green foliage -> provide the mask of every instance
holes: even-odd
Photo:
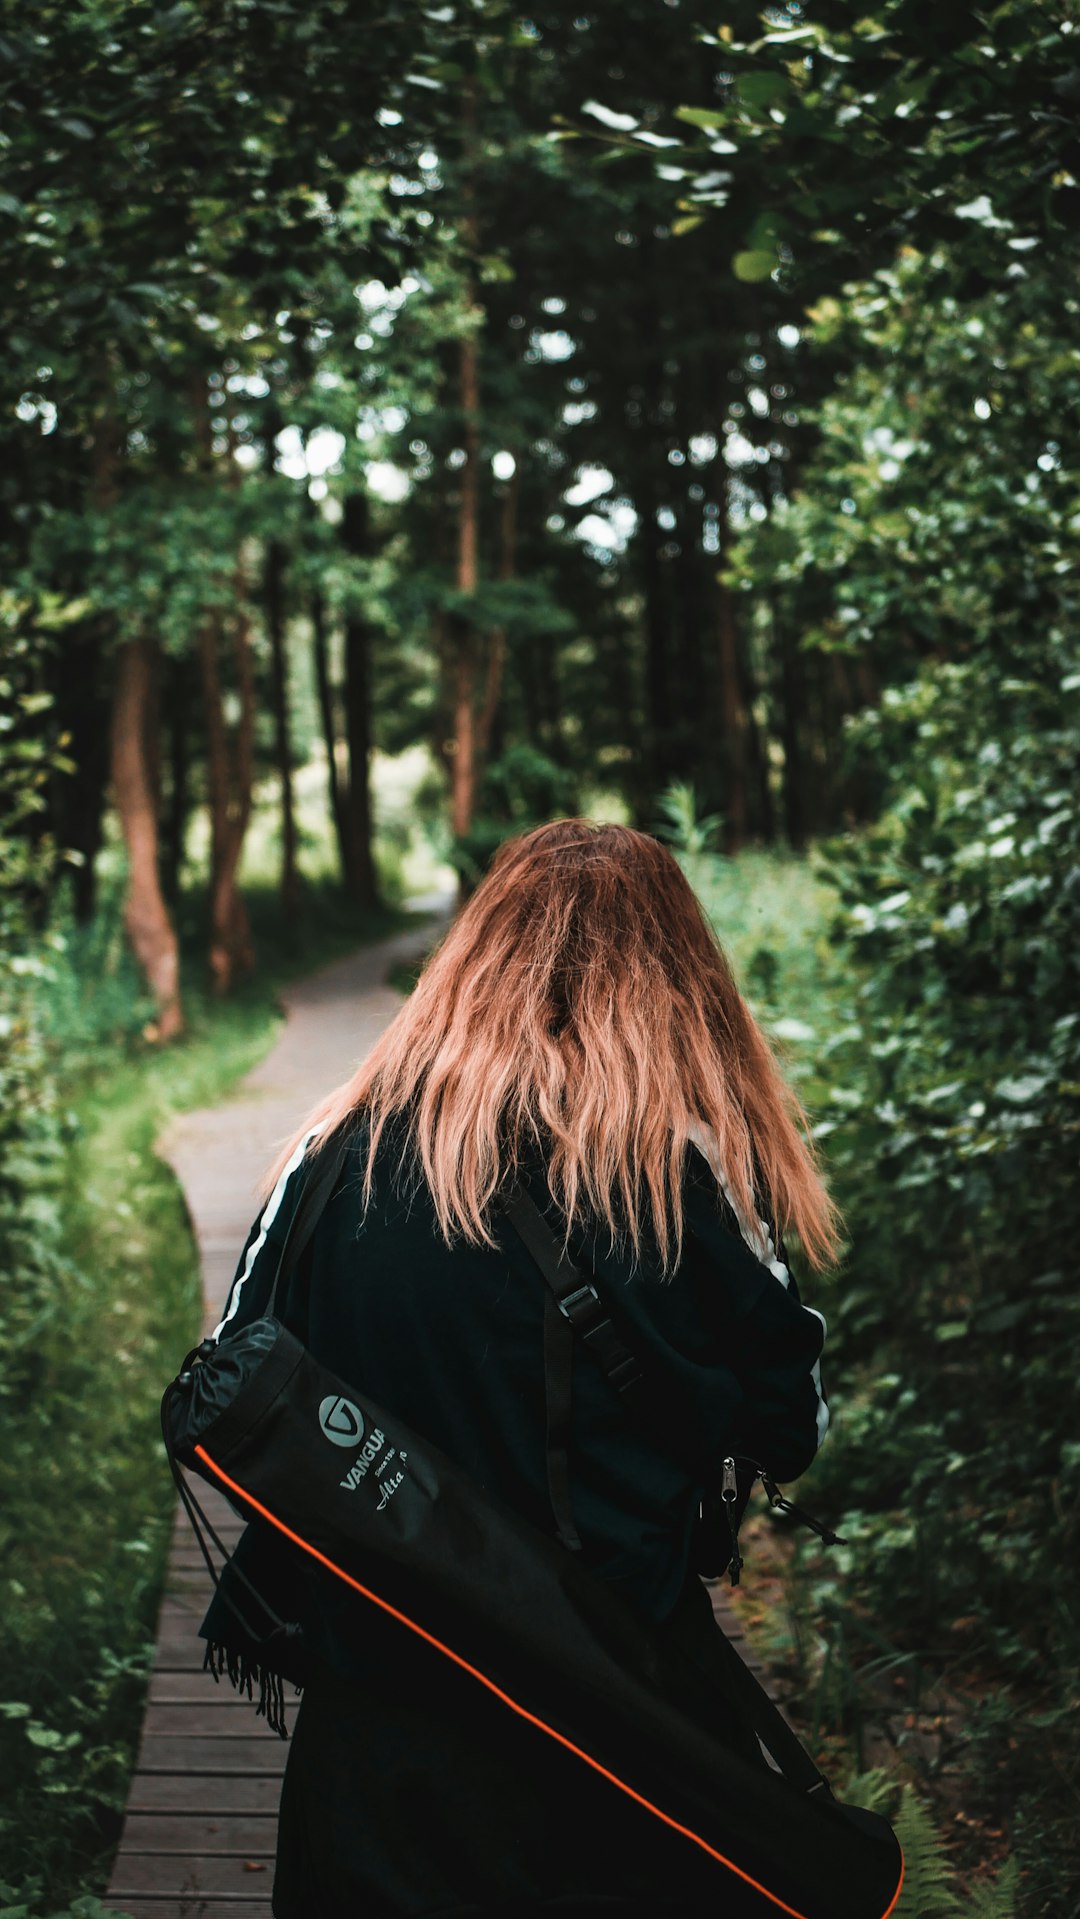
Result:
[[[904,1853],[904,1886],[897,1909],[900,1919],[946,1919],[960,1907],[951,1889],[948,1855],[932,1818],[911,1788],[905,1785],[896,1814],[896,1832]]]
[[[58,1907],[47,1897],[39,1880],[18,1887],[0,1883],[0,1919],[127,1919],[127,1916],[90,1895],[76,1897],[71,1903]]]
[[[895,1827],[905,1862],[904,1882],[897,1908],[898,1919],[944,1919],[959,1909],[959,1903],[951,1888],[947,1853],[931,1816],[909,1785],[904,1784],[895,1816]],[[1002,1919],[1008,1919],[1008,1909],[1001,1905]]]
[[[658,830],[681,856],[693,861],[703,854],[713,851],[723,823],[719,815],[698,816],[696,794],[688,782],[674,781],[662,793],[657,803],[657,810],[660,817]]]
[[[0,1336],[6,1360],[0,1372],[0,1399],[20,1400],[35,1377],[33,1343],[52,1313],[60,1266],[56,1185],[66,1141],[65,1120],[50,1081],[35,1004],[35,986],[46,968],[47,955],[33,935],[58,856],[44,824],[48,783],[57,768],[58,754],[49,729],[51,701],[38,690],[35,653],[19,629],[19,608],[8,607],[2,630],[3,654],[0,658],[0,967],[0,1269],[6,1277],[0,1309]]]
[[[445,857],[470,888],[479,883],[500,843],[545,820],[575,811],[576,786],[572,776],[545,754],[524,744],[510,748],[486,769],[478,798],[477,816],[469,833],[451,842]]]
[[[945,1919],[958,1912],[966,1919],[1015,1919],[1018,1870],[1016,1858],[1009,1858],[992,1881],[982,1878],[963,1888],[929,1808],[908,1782],[899,1788],[882,1770],[854,1777],[844,1790],[844,1798],[869,1810],[884,1812],[892,1821],[905,1858],[904,1885],[896,1909],[897,1919]]]
[[[896,801],[875,826],[832,845],[820,885],[751,859],[720,863],[699,855],[699,887],[759,1015],[788,1048],[848,1221],[850,1248],[844,1274],[814,1292],[830,1323],[826,1379],[835,1418],[807,1482],[806,1505],[842,1521],[848,1547],[800,1556],[788,1632],[799,1655],[806,1728],[859,1732],[867,1702],[861,1676],[904,1673],[912,1689],[955,1667],[968,1674],[960,1729],[968,1811],[1009,1828],[1018,1911],[1067,1917],[1061,1894],[1078,1870],[1071,1800],[1080,1765],[1071,1700],[1080,1688],[1080,1651],[1071,1574],[1080,1528],[1075,1347],[1079,1327],[1068,1253],[1077,1227],[1077,920],[1079,677],[1065,644],[1048,639],[1030,679],[996,678],[975,664],[936,667],[863,724],[882,763],[893,769]]]
[[[898,238],[920,248],[946,241],[973,284],[1005,274],[1020,253],[1046,235],[1059,245],[1074,224],[1077,188],[1072,169],[1072,124],[1076,100],[1074,16],[1066,6],[1053,18],[1019,0],[1000,0],[984,9],[958,4],[933,24],[920,0],[896,0],[864,14],[847,6],[736,11],[719,30],[711,17],[696,29],[703,45],[724,55],[719,104],[682,106],[672,119],[699,130],[695,143],[661,156],[669,178],[678,162],[680,205],[707,210],[718,153],[722,153],[730,199],[739,212],[734,273],[751,280],[774,271],[805,286],[842,281],[893,257]]]
[[[1071,1573],[1080,1532],[1077,1377],[1071,1359],[1080,1325],[1068,1254],[1077,1230],[1076,1136],[1080,1128],[1080,1044],[1076,957],[1080,935],[1080,674],[1073,648],[1049,632],[1030,647],[1026,675],[989,673],[981,662],[934,667],[863,724],[863,739],[894,772],[895,802],[868,833],[832,848],[828,872],[843,894],[845,938],[863,973],[854,1028],[831,1049],[835,1115],[822,1127],[852,1237],[848,1269],[828,1304],[836,1367],[850,1368],[855,1387],[814,1470],[814,1496],[843,1514],[861,1549],[848,1559],[851,1601],[901,1645],[949,1647],[1008,1678],[1012,1693],[974,1713],[968,1745],[987,1805],[1009,1805],[1032,1912],[1063,1913],[1056,1892],[1078,1869],[1069,1782],[1080,1776],[1075,1726],[1057,1707],[1080,1687],[1080,1652]]]
[[[767,524],[748,530],[735,557],[733,576],[746,592],[779,589],[807,645],[859,660],[877,686],[912,674],[926,657],[963,659],[975,652],[993,655],[1000,675],[1018,669],[1047,628],[1065,629],[1076,619],[1077,581],[1069,529],[1080,507],[1077,470],[1062,451],[1061,418],[1080,401],[1080,385],[1072,343],[1076,301],[1047,300],[1047,286],[1032,270],[964,303],[943,279],[947,264],[937,255],[908,259],[815,309],[810,349],[822,356],[857,347],[857,361],[816,413],[820,438],[805,485],[779,504]],[[872,741],[854,759],[868,778],[883,764]]]

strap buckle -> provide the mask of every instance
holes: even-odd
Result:
[[[586,1282],[568,1294],[558,1297],[556,1302],[561,1313],[572,1325],[576,1316],[586,1301],[591,1301],[593,1305],[598,1306],[602,1304],[600,1296],[595,1287]]]

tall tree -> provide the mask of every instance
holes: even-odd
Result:
[[[116,655],[116,685],[112,725],[112,785],[128,855],[128,888],[124,919],[132,946],[155,1000],[158,1037],[167,1042],[183,1029],[177,938],[162,891],[158,863],[157,796],[153,774],[155,744],[150,736],[148,717],[153,709],[154,649],[147,636],[124,641]]]

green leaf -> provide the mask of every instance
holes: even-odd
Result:
[[[1048,1084],[1047,1076],[1035,1074],[1004,1078],[997,1083],[995,1090],[998,1096],[1015,1104],[1028,1104],[1044,1092]]]
[[[696,127],[707,130],[727,126],[731,117],[723,110],[681,107],[674,112],[676,118]]]
[[[763,71],[740,76],[737,83],[739,99],[760,110],[767,110],[789,94],[789,82],[784,74]]]
[[[737,280],[747,283],[757,283],[769,278],[777,263],[775,253],[760,250],[745,250],[735,254],[732,261],[732,269]]]

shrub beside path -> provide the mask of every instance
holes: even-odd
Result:
[[[160,1615],[142,1736],[119,1849],[106,1899],[112,1909],[141,1919],[270,1919],[277,1808],[287,1747],[256,1718],[251,1703],[204,1673],[198,1627],[209,1598],[209,1579],[186,1522],[178,1512]],[[218,1322],[242,1244],[258,1209],[257,1184],[275,1153],[321,1095],[348,1075],[401,1005],[401,995],[386,982],[393,967],[422,956],[433,936],[431,920],[328,966],[285,992],[286,1025],[273,1048],[223,1105],[177,1117],[159,1147],[183,1186],[200,1256],[208,1331]],[[238,1538],[242,1523],[216,1494],[200,1486],[199,1496],[226,1544]],[[741,1629],[718,1586],[712,1592],[728,1636],[742,1641]],[[414,903],[436,914],[445,913],[446,901],[434,898]]]

